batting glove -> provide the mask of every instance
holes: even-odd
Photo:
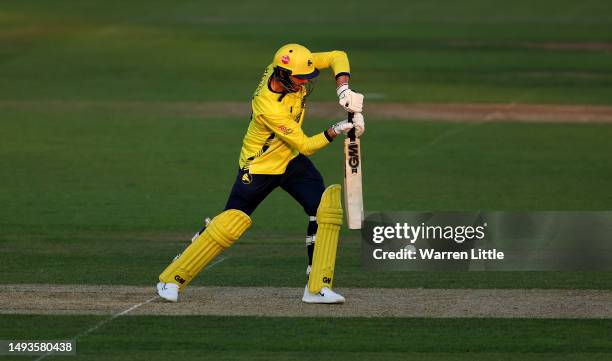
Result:
[[[358,113],[362,112],[363,108],[363,102],[364,98],[363,94],[358,93],[353,91],[349,88],[348,84],[343,84],[337,88],[337,94],[339,98],[339,103],[346,111],[354,113]]]
[[[345,134],[349,132],[354,127],[354,123],[351,123],[347,121],[349,120],[344,120],[335,124],[331,127],[336,134],[336,135]]]
[[[365,129],[364,116],[360,113],[355,113],[353,117],[353,121],[352,123],[347,120],[344,120],[333,125],[332,128],[337,135],[342,134],[347,134],[351,129],[355,128],[355,134],[358,138],[364,133]]]
[[[364,118],[362,114],[363,113],[355,113],[353,117],[353,121],[355,130],[355,134],[358,138],[359,137],[365,132],[365,127]]]

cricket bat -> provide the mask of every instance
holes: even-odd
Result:
[[[344,190],[345,208],[347,217],[347,221],[349,229],[361,229],[364,217],[364,212],[362,190],[361,152],[360,141],[355,134],[355,129],[351,129],[348,134],[344,144],[344,153],[345,157],[344,170]],[[353,117],[353,113],[348,112],[348,121],[352,123]]]

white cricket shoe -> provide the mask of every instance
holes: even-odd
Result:
[[[308,291],[308,284],[305,288],[304,293],[302,300],[305,303],[331,304],[340,303],[345,303],[345,298],[339,294],[326,287],[322,288],[322,290],[318,293],[312,293]]]
[[[179,291],[179,287],[178,285],[173,283],[169,283],[159,282],[157,285],[157,289],[159,296],[163,298],[168,301],[175,302],[179,301],[178,300]]]

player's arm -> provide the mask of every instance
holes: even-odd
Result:
[[[341,76],[344,81],[348,83],[348,79],[350,76],[350,66],[347,54],[343,51],[335,50],[334,51],[313,53],[313,57],[315,68],[322,69],[331,68],[337,81]]]
[[[349,88],[350,70],[350,66],[347,54],[343,51],[333,50],[335,51],[314,53],[313,52],[314,64],[317,69],[331,68],[334,74],[336,81],[337,93],[340,105],[346,110],[353,113],[363,112],[363,95],[353,91]]]
[[[267,128],[274,132],[278,138],[282,140],[301,153],[308,156],[313,154],[320,149],[326,146],[339,134],[345,133],[352,129],[354,124],[346,122],[341,122],[312,137],[307,136],[297,124],[291,124],[294,122],[283,117],[271,117],[262,115],[258,115],[257,120],[264,124]]]

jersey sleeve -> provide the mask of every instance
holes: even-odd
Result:
[[[334,50],[335,51],[313,53],[314,64],[317,69],[323,69],[331,67],[334,74],[336,78],[342,75],[350,75],[350,67],[348,57],[344,51]]]
[[[325,132],[320,133],[314,136],[310,137],[306,135],[298,124],[291,124],[292,121],[288,121],[287,118],[265,116],[261,114],[257,116],[257,120],[271,130],[280,139],[286,143],[292,148],[307,156],[314,154],[315,152],[329,144],[333,140],[328,138]]]

